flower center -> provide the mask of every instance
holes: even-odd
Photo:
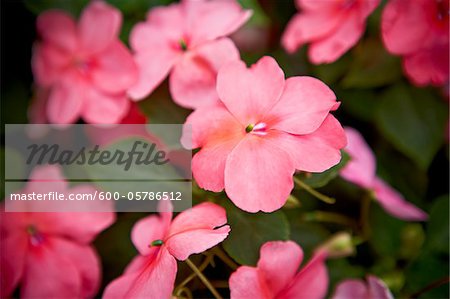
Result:
[[[267,124],[263,122],[259,122],[261,123],[253,124],[249,124],[245,129],[246,133],[250,133],[258,135],[263,136],[267,134]]]
[[[150,247],[154,246],[158,246],[158,247],[163,245],[164,244],[163,240],[158,239],[153,241],[152,241],[150,245],[148,246]]]
[[[30,236],[30,241],[31,245],[36,246],[37,246],[43,243],[44,239],[44,236],[40,233],[38,231],[34,225],[29,225],[26,230],[27,230],[27,232]]]
[[[186,43],[185,39],[180,39],[179,42],[180,47],[183,52],[187,51],[188,49],[187,43]]]

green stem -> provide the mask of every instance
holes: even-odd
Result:
[[[439,279],[426,286],[422,289],[416,292],[409,297],[410,298],[416,298],[425,293],[433,289],[449,283],[450,283],[450,278],[449,276],[445,276],[445,277]]]
[[[217,246],[212,250],[215,255],[227,265],[232,269],[235,270],[240,266],[232,260],[221,248]]]
[[[223,299],[222,297],[217,291],[214,287],[209,281],[197,267],[193,262],[189,260],[189,258],[185,261],[188,265],[199,278],[208,289],[209,289],[216,299]]]
[[[185,284],[186,285],[193,279],[197,276],[196,273],[193,273],[190,275],[177,286],[174,291],[175,295],[178,296],[181,294],[184,289]],[[213,259],[214,256],[212,254],[207,256],[206,257],[202,264],[198,267],[199,271],[203,271],[210,263]]]
[[[322,201],[326,203],[331,204],[335,203],[335,199],[327,196],[317,191],[299,179],[295,177],[294,176],[294,181],[299,187],[304,189],[305,191],[309,193],[313,196]]]
[[[352,219],[343,215],[331,212],[321,211],[313,211],[315,212],[305,213],[304,215],[304,219],[308,221],[317,221],[334,223],[339,224],[344,226],[357,227],[357,223]]]

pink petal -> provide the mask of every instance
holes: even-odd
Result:
[[[394,298],[392,294],[385,284],[382,280],[372,275],[368,275],[367,277],[368,285],[370,296],[370,298],[387,299],[392,299]]]
[[[216,1],[185,1],[183,4],[187,14],[190,33],[190,42],[192,46],[196,46],[207,41],[213,40],[217,38],[226,36],[234,32],[246,22],[250,17],[252,13],[250,10],[243,10],[236,0],[218,0]]]
[[[296,0],[296,2],[297,8],[302,9],[308,11],[312,11],[316,12],[317,11],[330,10],[335,8],[340,4],[339,1],[326,1],[306,0]]]
[[[125,94],[126,93],[116,94],[108,94],[101,91],[92,86],[86,86],[85,93],[84,105],[82,109],[82,117],[86,122],[96,124],[113,124],[120,123],[120,120],[126,115],[129,108],[130,102]]]
[[[230,199],[240,208],[249,212],[256,212],[261,211],[268,212],[272,212],[282,207],[293,188],[293,183],[292,176],[294,172],[294,166],[292,161],[288,154],[275,143],[255,135],[250,134],[237,145],[228,157],[225,169],[225,190]]]
[[[319,299],[324,298],[327,292],[329,282],[327,270],[325,263],[325,255],[320,253],[314,255],[308,263],[296,276],[289,287],[279,297],[286,299],[290,298],[295,299]]]
[[[272,57],[266,56],[247,69],[243,62],[232,62],[221,68],[218,74],[217,81],[217,91],[221,100],[232,114],[245,126],[259,122],[263,117],[278,101],[283,91],[284,85],[284,73]]]
[[[141,255],[148,255],[153,251],[153,247],[151,247],[151,243],[156,240],[164,240],[170,225],[170,219],[171,215],[152,215],[147,217],[140,219],[133,227],[131,234],[131,238],[134,245]]]
[[[227,222],[226,213],[224,208],[213,203],[205,202],[183,212],[178,215],[172,222],[166,241],[166,245],[170,253],[179,260],[186,260],[191,254],[200,253],[216,245],[224,240],[228,235],[230,228],[226,223]]]
[[[112,42],[118,38],[122,22],[122,17],[120,11],[103,1],[94,1],[85,8],[81,16],[78,29],[81,41],[81,46],[84,52],[89,54],[98,53],[106,49]]]
[[[260,257],[257,266],[258,270],[265,275],[267,285],[273,294],[277,294],[285,288],[295,276],[303,258],[303,252],[300,246],[291,241],[282,242],[284,241],[274,241],[272,242],[268,242],[263,245],[260,250]]]
[[[344,281],[343,281],[338,284],[332,297],[332,299],[346,299],[351,298],[370,299],[371,297],[369,296],[367,288],[363,281],[362,281],[358,279],[348,279]]]
[[[39,43],[33,48],[32,67],[34,77],[37,82],[37,84],[43,87],[49,87],[56,82],[61,79],[61,75],[64,73],[64,69],[68,66],[71,61],[71,57],[70,53],[68,53],[49,43]]]
[[[131,46],[136,53],[135,58],[139,73],[138,81],[129,89],[128,94],[134,99],[138,100],[142,99],[151,93],[164,79],[181,54],[173,45],[173,43],[158,27],[152,26],[146,23],[138,23],[133,29],[130,36],[130,40]]]
[[[95,68],[92,70],[91,75],[95,85],[104,91],[114,93],[124,91],[137,81],[138,71],[133,59],[127,48],[119,41],[115,41],[97,58]]]
[[[163,246],[155,260],[148,260],[147,264],[141,271],[137,272],[126,273],[110,283],[106,288],[102,298],[108,299],[113,298],[121,299],[124,298],[171,298],[172,292],[174,288],[175,279],[177,271],[177,264],[174,258]]]
[[[76,122],[79,117],[84,104],[83,89],[85,88],[85,84],[77,76],[69,75],[53,87],[50,93],[47,105],[47,113],[49,122],[57,124],[68,124]]]
[[[233,42],[227,38],[222,39],[202,45],[186,54],[181,61],[176,64],[170,76],[170,92],[175,102],[181,106],[189,108],[196,108],[203,106],[210,105],[218,100],[216,88],[216,79],[217,73],[220,67],[230,62],[239,60],[239,53]]]
[[[268,299],[273,298],[272,294],[269,290],[267,285],[265,285],[264,281],[264,277],[261,276],[257,268],[250,267],[246,266],[241,266],[231,275],[229,279],[230,293],[232,299],[242,299],[255,298]]]
[[[48,99],[48,97],[49,93],[47,89],[40,88],[36,90],[30,105],[27,112],[28,117],[30,125],[31,124],[46,124],[47,122],[47,117],[46,110]]]
[[[383,207],[386,211],[395,217],[408,221],[424,221],[428,219],[428,215],[423,211],[412,204],[405,200],[401,194],[388,185],[382,180],[376,177],[374,185],[374,189],[375,195],[378,201]]]
[[[185,18],[183,6],[182,4],[175,3],[167,6],[160,6],[153,8],[148,12],[147,17],[147,23],[152,25],[154,28],[158,28],[166,36],[172,40],[177,42],[183,37],[185,30]]]
[[[26,255],[28,247],[28,241],[27,236],[24,231],[19,232],[15,232],[5,237],[5,234],[2,230],[1,235],[0,244],[0,262],[1,266],[0,277],[0,294],[2,298],[9,297],[18,285],[23,275]],[[6,215],[2,213],[2,219]]]
[[[413,2],[401,0],[392,0],[387,3],[383,11],[381,25],[381,29],[383,41],[388,51],[395,54],[405,54],[412,53],[423,47],[423,43],[430,29],[427,23],[426,11],[420,2],[422,1]]]
[[[66,12],[58,10],[50,10],[45,12],[38,16],[37,21],[37,30],[39,34],[45,42],[49,42],[54,46],[66,51],[73,51],[77,47],[76,26],[74,20]]]
[[[337,164],[341,159],[341,154],[340,149],[346,146],[346,137],[343,129],[337,120],[330,114],[321,125],[314,133],[305,135],[294,135],[278,131],[269,132],[269,137],[290,155],[296,169],[309,172],[322,172]]]
[[[371,188],[374,183],[376,172],[376,160],[372,151],[360,133],[354,129],[346,126],[345,131],[347,138],[347,144],[345,151],[350,155],[350,160],[339,173],[343,178],[363,188]]]
[[[313,77],[292,77],[286,80],[285,87],[280,99],[270,112],[264,121],[271,128],[276,129],[290,133],[302,135],[311,133],[317,130],[321,125],[329,113],[336,103],[336,97],[332,90],[321,81]]]
[[[309,48],[309,57],[312,63],[317,64],[334,62],[358,42],[365,30],[365,24],[361,21],[357,12],[346,15],[345,22],[341,23],[337,30],[330,35],[312,43]]]

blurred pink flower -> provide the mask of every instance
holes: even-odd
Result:
[[[97,293],[101,279],[100,262],[94,249],[90,244],[95,237],[115,221],[115,214],[111,212],[60,212],[2,212],[0,225],[1,231],[1,289],[0,296],[4,298],[9,296],[20,283],[21,287],[21,297],[28,298],[91,298]],[[47,181],[52,180],[52,190],[45,190],[45,192],[52,191],[63,193],[93,193],[94,189],[88,185],[79,185],[69,189],[59,167],[53,166],[43,166],[35,168],[30,177],[30,181],[22,191],[23,193],[44,192],[38,182],[43,178]]]
[[[203,203],[181,213],[172,221],[172,204],[168,201],[162,201],[159,206],[159,216],[154,215],[144,218],[137,222],[133,228],[131,236],[133,243],[140,254],[128,265],[123,275],[112,282],[105,289],[104,298],[170,298],[173,290],[177,269],[177,260],[186,260],[191,254],[200,253],[222,242],[228,235],[230,227],[225,225],[227,221],[225,209],[215,204],[208,202]]]
[[[118,36],[122,20],[120,11],[101,1],[94,1],[83,11],[78,25],[68,13],[57,10],[50,10],[40,15],[37,20],[37,30],[41,40],[35,45],[32,62],[35,79],[38,86],[49,90],[49,97],[45,107],[48,121],[52,123],[64,124],[75,123],[80,116],[88,123],[116,123],[128,112],[129,101],[126,95],[126,91],[137,79],[137,68],[129,51],[119,40]]]
[[[403,0],[390,0],[386,6],[382,15],[382,35],[384,43],[388,51],[394,54],[403,56],[403,67],[406,74],[413,83],[419,86],[429,85],[441,85],[448,83],[449,75],[449,4],[448,0],[419,0],[415,1]]]
[[[239,53],[233,42],[226,36],[234,32],[246,22],[251,15],[251,11],[243,10],[235,0],[226,0],[208,1],[202,0],[192,1],[186,0],[178,4],[174,4],[164,7],[157,7],[149,11],[146,21],[138,24],[134,27],[130,37],[130,44],[135,53],[135,58],[140,70],[140,79],[129,91],[129,95],[136,100],[142,99],[152,92],[164,79],[170,71],[170,92],[175,102],[184,107],[193,108],[213,103],[218,100],[215,88],[217,71],[223,65],[230,61],[239,60]]]
[[[376,277],[372,275],[367,275],[367,285],[362,280],[356,279],[349,279],[342,282],[337,285],[334,295],[333,294],[332,299],[347,299],[351,298],[366,299],[393,299],[394,297],[386,286],[383,281]]]
[[[340,172],[340,175],[345,179],[363,188],[372,190],[377,200],[386,211],[392,215],[400,219],[414,221],[422,221],[428,218],[427,214],[404,199],[402,195],[391,187],[381,179],[376,176],[376,161],[373,153],[359,132],[352,128],[346,126],[345,131],[347,137],[348,143],[345,150],[350,156],[350,160]]]
[[[317,252],[305,266],[299,272],[298,269],[303,259],[303,252],[300,246],[291,241],[273,241],[265,243],[261,248],[259,260],[256,267],[242,266],[237,269],[230,277],[229,282],[232,299],[262,298],[299,299],[317,299],[324,298],[326,294],[328,286],[328,276],[325,262],[326,254],[322,251]]]
[[[300,12],[294,16],[288,25],[282,37],[282,44],[289,53],[292,53],[305,44],[310,43],[308,54],[310,61],[315,64],[328,63],[334,62],[358,42],[365,30],[367,17],[372,13],[379,4],[381,0],[340,0],[328,1],[306,0],[296,0],[296,4]]]
[[[265,211],[271,212],[280,208],[286,201],[293,187],[293,176],[295,169],[311,172],[321,172],[338,163],[341,158],[340,149],[346,145],[345,133],[339,123],[329,112],[339,107],[334,94],[323,82],[311,77],[292,77],[286,80],[283,72],[272,57],[263,57],[248,70],[242,61],[229,63],[219,71],[217,81],[218,94],[221,101],[214,106],[199,108],[190,115],[185,124],[188,129],[192,126],[192,148],[202,148],[192,159],[192,172],[200,187],[215,192],[225,189],[230,199],[240,208],[249,212]]]

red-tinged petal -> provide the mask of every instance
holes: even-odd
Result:
[[[282,207],[286,201],[293,187],[293,183],[292,176],[294,172],[294,165],[289,155],[276,143],[259,136],[249,135],[236,146],[227,159],[225,169],[225,190],[230,199],[240,208],[249,212],[256,212],[261,211],[268,212],[272,212]]]
[[[115,94],[108,94],[101,91],[92,86],[86,86],[85,93],[84,105],[82,109],[82,117],[86,122],[96,124],[115,124],[120,123],[120,121],[127,113],[129,108],[130,102],[125,93]]]
[[[77,40],[76,25],[73,19],[66,12],[58,10],[50,10],[45,12],[38,16],[37,21],[37,30],[44,42],[50,43],[54,46],[66,51],[73,51],[77,46]]]
[[[250,267],[246,266],[241,266],[231,275],[229,281],[231,297],[233,299],[245,299],[254,298],[267,299],[274,298],[273,295],[265,284],[265,279],[260,274],[257,268]]]
[[[243,62],[231,62],[220,69],[217,79],[217,91],[221,100],[232,114],[245,126],[258,123],[270,110],[278,101],[283,91],[284,85],[284,73],[272,57],[265,56],[248,69]]]
[[[329,280],[327,270],[325,263],[325,254],[319,253],[314,255],[310,261],[302,269],[296,276],[289,287],[280,294],[280,298],[287,299],[319,299],[324,298],[327,292]]]
[[[112,282],[107,286],[103,295],[103,298],[108,299],[114,298],[121,299],[127,298],[131,299],[138,298],[171,298],[177,271],[177,264],[175,259],[163,246],[160,251],[156,259],[148,260],[146,265],[138,272],[131,272],[126,273]]]
[[[347,144],[345,151],[350,155],[350,160],[339,173],[343,178],[363,188],[370,188],[373,186],[376,174],[376,160],[372,151],[360,133],[354,129],[346,126],[345,131],[347,138]]]
[[[339,1],[327,1],[307,0],[296,0],[296,4],[297,8],[302,9],[308,11],[314,11],[314,12],[326,10],[330,10],[335,8],[340,4]]]
[[[263,245],[260,250],[260,257],[257,266],[258,270],[265,275],[267,285],[273,294],[277,294],[289,285],[289,284],[296,274],[303,258],[303,252],[300,246],[291,241],[282,242],[284,241],[274,241],[272,242],[268,242]]]
[[[141,255],[146,255],[150,254],[153,250],[151,243],[156,240],[164,240],[169,228],[171,216],[171,212],[163,212],[158,215],[153,215],[140,219],[134,226],[131,233],[131,238],[134,245]]]
[[[186,260],[191,254],[200,253],[216,245],[224,240],[228,235],[230,228],[228,225],[224,226],[227,221],[225,209],[222,207],[212,203],[207,202],[195,206],[179,214],[172,222],[166,241],[166,245],[170,253],[179,260]]]
[[[42,244],[36,246],[30,249],[27,256],[26,265],[26,270],[24,273],[24,278],[21,288],[21,297],[28,298],[77,298],[81,296],[83,290],[82,285],[82,278],[76,264],[66,255],[67,248],[74,245],[62,239],[58,241],[54,238],[46,236]]]
[[[383,180],[376,178],[374,185],[375,198],[376,197],[378,201],[387,212],[395,217],[408,221],[423,221],[428,219],[428,215],[423,211],[415,206],[404,199],[402,195],[387,184]]]
[[[25,265],[26,253],[28,249],[28,240],[25,231],[15,232],[6,236],[2,230],[1,234],[0,245],[0,262],[1,266],[0,277],[0,297],[5,298],[9,297],[18,285],[23,275]],[[6,215],[2,213],[2,219]]]
[[[312,43],[309,48],[309,57],[312,63],[317,64],[334,62],[358,42],[365,30],[365,23],[361,21],[357,12],[353,12],[345,16],[345,20],[332,34]]]
[[[194,46],[199,45],[204,42],[213,40],[217,38],[226,36],[234,32],[248,20],[253,13],[249,10],[243,10],[236,0],[218,0],[216,1],[186,1],[183,3],[185,12],[187,17],[188,26],[190,34],[190,43]]]
[[[201,106],[210,105],[219,100],[216,89],[216,81],[217,73],[220,67],[230,62],[239,60],[239,53],[233,42],[227,38],[222,39],[205,44],[192,51],[183,57],[183,59],[176,64],[170,76],[170,92],[175,102],[181,106],[189,108],[197,108]]]
[[[332,90],[321,81],[313,77],[292,77],[286,80],[285,87],[280,99],[263,121],[271,128],[294,134],[302,135],[311,133],[317,130],[321,125],[331,110],[336,104],[336,97]]]
[[[332,299],[347,299],[351,298],[370,299],[371,297],[369,296],[367,288],[364,282],[358,279],[348,279],[338,284],[332,297]]]
[[[377,8],[381,1],[382,0],[360,0],[358,3],[358,8],[361,20],[363,21],[366,18]]]
[[[368,289],[370,294],[369,298],[386,299],[392,299],[394,298],[392,294],[383,281],[376,277],[372,275],[368,275],[367,278],[368,285]]]
[[[387,3],[383,11],[381,26],[382,37],[385,45],[389,52],[396,54],[405,54],[412,53],[423,47],[425,39],[429,33],[430,28],[427,22],[426,10],[420,1],[410,2],[412,1],[398,0],[392,0]]]
[[[98,53],[106,49],[112,42],[118,38],[122,22],[122,17],[120,11],[103,1],[94,1],[87,7],[86,7],[81,16],[78,28],[82,50],[88,54]]]
[[[43,87],[49,87],[56,82],[61,79],[60,75],[63,75],[65,69],[71,61],[71,57],[69,53],[58,48],[49,43],[41,43],[36,45],[33,49],[32,66],[33,74],[37,84]]]
[[[283,132],[275,131],[269,132],[269,137],[290,155],[296,169],[309,172],[322,172],[337,164],[341,159],[341,154],[340,149],[344,148],[346,144],[346,137],[343,129],[337,120],[330,114],[318,129],[314,133],[306,135],[294,135]]]
[[[133,85],[137,81],[138,71],[137,67],[128,49],[119,41],[115,41],[97,58],[95,68],[90,72],[95,85],[104,91],[112,93],[123,92]]]

